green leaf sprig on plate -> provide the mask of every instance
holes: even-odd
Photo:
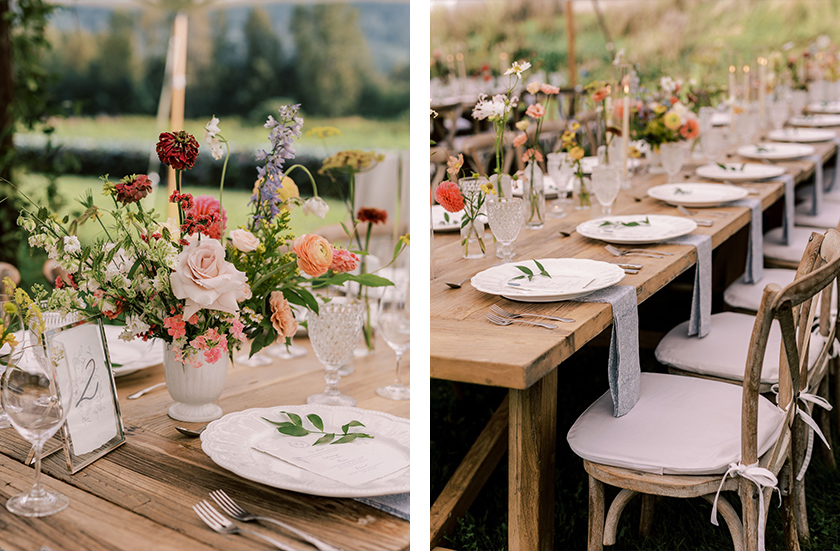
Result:
[[[678,187],[674,189],[674,194],[677,195],[687,195],[691,194],[691,191],[681,189],[681,188]]]
[[[607,220],[601,223],[598,227],[607,227],[611,226],[618,227],[634,227],[646,225],[646,226],[650,226],[651,224],[647,216],[644,220],[636,221],[625,222],[621,221],[613,221]]]
[[[759,153],[766,153],[770,151],[770,149],[762,145],[758,145],[758,144],[754,147],[756,147],[756,152]]]
[[[314,445],[327,444],[339,444],[348,443],[360,438],[374,438],[374,436],[365,433],[355,432],[352,433],[348,432],[351,427],[365,427],[360,421],[354,420],[351,421],[341,427],[341,433],[331,432],[325,432],[323,420],[317,414],[309,414],[305,417],[317,430],[306,429],[303,425],[303,420],[299,415],[284,411],[280,411],[289,418],[289,421],[278,422],[264,418],[262,419],[277,427],[277,431],[288,436],[301,437],[311,434],[324,434],[312,444]]]
[[[538,261],[534,259],[534,262],[539,270],[539,274],[535,274],[531,269],[525,266],[521,266],[517,265],[516,268],[523,272],[523,274],[515,277],[510,281],[527,278],[529,282],[537,275],[546,277],[551,278],[551,276],[545,269]]]
[[[731,170],[732,171],[743,171],[746,165],[746,163],[742,163],[739,169],[734,166],[728,166],[721,163],[716,163],[722,170],[727,171]]]

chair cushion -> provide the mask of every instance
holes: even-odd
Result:
[[[658,361],[664,364],[695,373],[739,381],[743,379],[750,339],[756,317],[747,314],[728,312],[711,315],[711,329],[708,335],[703,338],[687,337],[688,321],[680,324],[667,333],[655,349],[655,355]],[[774,384],[778,382],[779,374],[779,360],[781,341],[781,330],[776,322],[771,327],[768,339],[761,376],[761,383]],[[809,360],[813,363],[826,339],[818,334],[813,334],[810,340],[809,351]]]
[[[840,204],[834,202],[824,201],[821,206],[817,215],[811,215],[811,200],[796,206],[795,213],[795,225],[816,228],[823,230],[836,227],[840,218]]]
[[[783,228],[779,227],[771,230],[764,235],[764,242],[763,247],[764,257],[774,259],[789,261],[798,264],[808,243],[809,238],[815,230],[814,228],[799,227],[794,226],[789,245],[782,244],[782,238]]]
[[[730,285],[724,292],[724,302],[731,307],[754,311],[757,311],[763,294],[764,288],[771,283],[775,283],[782,287],[789,285],[795,278],[796,270],[790,269],[765,269],[762,280],[754,284],[748,284],[739,279]]]
[[[710,380],[653,373],[641,373],[641,398],[630,412],[619,418],[613,417],[613,406],[609,391],[601,396],[579,417],[567,435],[568,444],[577,455],[592,462],[660,474],[717,474],[725,472],[731,462],[739,462],[741,455],[740,440],[742,387]],[[784,412],[764,397],[759,395],[758,424],[758,455],[766,453],[776,441],[784,420]]]

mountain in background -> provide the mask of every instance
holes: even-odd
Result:
[[[374,3],[351,3],[359,12],[358,23],[367,40],[375,66],[384,74],[388,74],[396,67],[409,64],[409,4],[405,2],[395,3],[376,2]],[[61,6],[56,12],[50,23],[63,32],[79,29],[95,33],[107,29],[114,9],[110,8],[87,6]],[[295,5],[288,3],[258,5],[269,15],[273,27],[282,43],[285,52],[293,53],[295,47],[290,26]],[[239,6],[223,8],[228,24],[228,39],[236,46],[244,46],[243,28],[252,6]],[[219,9],[209,9],[210,16]],[[129,11],[140,12],[140,8]]]

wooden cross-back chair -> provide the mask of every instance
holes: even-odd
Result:
[[[776,477],[790,484],[792,459],[798,453],[791,444],[799,425],[795,422],[799,392],[807,383],[808,350],[816,296],[834,283],[840,273],[840,233],[830,229],[825,236],[814,234],[793,283],[781,289],[777,284],[767,285],[755,320],[744,370],[743,387],[714,380],[655,373],[641,373],[641,397],[632,410],[620,418],[612,417],[612,402],[609,391],[597,401],[575,422],[568,435],[570,447],[584,459],[584,467],[589,476],[589,550],[595,550],[615,543],[619,518],[626,504],[636,495],[643,495],[641,532],[649,531],[652,514],[653,496],[700,497],[715,503],[727,525],[736,550],[757,551],[765,529],[760,520],[766,517]],[[779,407],[759,393],[760,378],[770,330],[777,321],[782,332]],[[798,548],[794,500],[783,498],[786,542],[789,548]],[[605,515],[604,484],[622,488]],[[723,491],[737,491],[741,501],[741,515],[719,494]],[[826,358],[832,343],[827,340],[818,356]],[[759,490],[750,478],[765,482]]]
[[[466,162],[481,176],[487,176],[493,173],[495,168],[495,153],[496,133],[491,131],[478,134],[468,137],[462,142],[461,147]],[[509,174],[514,161],[514,150],[512,143],[515,136],[515,132],[507,131],[504,136],[503,150],[504,154],[502,173]]]

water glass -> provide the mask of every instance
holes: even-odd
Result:
[[[342,406],[355,406],[356,400],[339,392],[338,385],[340,379],[339,368],[350,361],[361,336],[365,310],[365,304],[356,299],[336,298],[325,304],[320,305],[318,315],[311,311],[307,315],[308,330],[311,343],[316,356],[326,368],[325,380],[327,384],[323,393],[308,396],[307,403]]]
[[[660,143],[660,156],[662,165],[665,171],[668,175],[668,183],[674,183],[676,175],[679,173],[686,159],[687,150],[685,142],[681,142]]]
[[[379,302],[378,323],[381,335],[388,345],[396,354],[396,366],[395,379],[392,384],[377,388],[376,393],[380,396],[394,400],[406,400],[410,398],[410,389],[401,382],[400,375],[400,362],[402,357],[408,350],[410,346],[410,312],[409,285],[404,282],[396,282],[394,286],[386,287]]]
[[[613,165],[607,166],[599,165],[592,168],[591,182],[592,188],[597,200],[602,208],[602,212],[605,216],[611,214],[612,205],[616,199],[620,189],[621,182],[618,167]]]
[[[524,222],[524,214],[522,202],[519,198],[511,198],[507,199],[492,199],[487,202],[488,219],[491,230],[498,242],[502,244],[503,262],[510,262],[514,256],[511,245],[516,239]]]
[[[768,111],[770,122],[775,130],[779,130],[783,127],[789,116],[789,105],[786,100],[780,99],[780,100],[769,102],[769,111]]]
[[[546,158],[547,169],[549,175],[556,185],[558,197],[548,206],[547,215],[553,218],[564,218],[567,214],[567,206],[571,196],[573,184],[573,168],[567,160],[567,153],[549,153]]]
[[[5,369],[2,379],[2,402],[12,425],[22,437],[32,444],[35,457],[35,479],[33,487],[27,492],[13,496],[6,502],[6,508],[14,514],[30,517],[43,517],[62,511],[69,505],[69,499],[60,493],[46,489],[41,483],[41,458],[43,446],[62,426],[73,403],[73,390],[71,373],[64,350],[60,345],[52,344],[47,348],[40,344],[16,348],[11,355],[2,362]]]
[[[725,130],[718,128],[711,128],[701,135],[701,145],[703,153],[707,160],[711,163],[716,163],[719,155],[726,149],[727,145]]]

